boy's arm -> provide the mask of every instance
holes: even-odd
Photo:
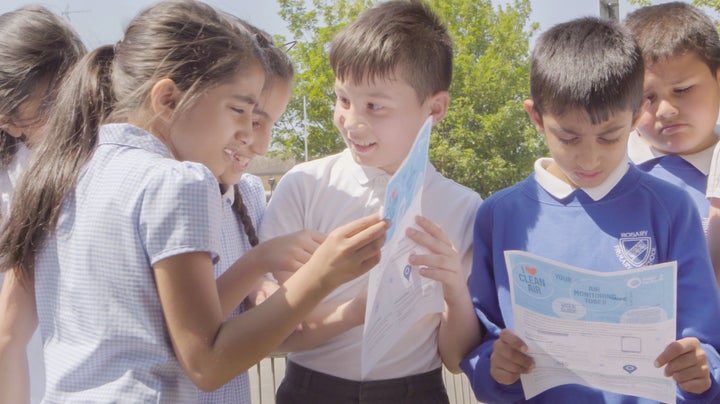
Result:
[[[12,271],[7,271],[0,295],[0,403],[25,403],[30,401],[30,391],[28,362],[26,354],[26,347],[38,324],[33,286],[26,288],[20,284]]]
[[[493,202],[487,199],[478,210],[473,231],[473,258],[468,287],[477,319],[486,330],[485,336],[480,344],[471,350],[460,363],[460,367],[467,376],[478,400],[482,402],[500,402],[505,403],[524,401],[524,393],[520,381],[507,385],[498,383],[491,373],[491,357],[494,345],[500,339],[500,333],[511,320],[504,317],[504,313],[511,313],[505,265],[505,260],[500,247],[493,247]]]
[[[524,399],[524,394],[519,381],[509,385],[502,385],[493,378],[490,372],[493,347],[506,323],[503,317],[498,296],[498,288],[495,277],[492,238],[492,205],[485,201],[478,211],[474,227],[472,267],[468,285],[469,290],[476,316],[476,321],[480,321],[487,331],[481,343],[470,351],[460,363],[460,367],[468,377],[472,388],[478,400],[482,402],[516,402]],[[497,271],[505,270],[504,266]],[[505,257],[498,257],[500,261]]]
[[[720,345],[720,295],[702,230],[701,219],[694,209],[686,209],[676,218],[668,238],[671,244],[668,249],[670,259],[676,259],[678,263],[677,286],[677,340],[694,336],[699,340],[707,358],[711,387],[701,394],[694,394],[678,389],[678,402],[716,402],[720,397],[720,356],[718,352]]]
[[[428,250],[430,254],[410,255],[410,263],[421,267],[421,275],[442,283],[445,302],[445,311],[443,312],[438,332],[438,350],[444,364],[453,373],[460,373],[459,363],[462,359],[472,348],[480,343],[483,330],[475,315],[467,284],[467,276],[472,258],[471,246],[464,253],[458,252],[452,242],[438,225],[419,215],[415,220],[421,231],[410,227],[407,231],[407,236],[416,243]]]

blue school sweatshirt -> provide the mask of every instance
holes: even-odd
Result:
[[[514,327],[508,277],[503,252],[507,250],[522,250],[571,265],[597,271],[619,271],[664,262],[677,261],[677,338],[694,337],[699,338],[707,355],[711,372],[712,386],[705,393],[697,395],[677,390],[677,403],[705,403],[720,402],[720,355],[720,299],[698,213],[688,195],[675,186],[652,176],[631,165],[627,173],[607,195],[596,201],[579,189],[562,199],[557,199],[543,189],[532,174],[525,180],[490,196],[480,207],[475,221],[472,271],[469,280],[469,288],[478,317],[488,331],[481,344],[469,353],[461,364],[478,399],[485,403],[502,403],[525,402],[520,381],[508,386],[497,383],[490,374],[490,354],[501,330]],[[532,403],[649,403],[653,401],[572,384],[549,389],[526,402]],[[649,243],[642,254],[627,254],[625,246],[639,237]]]

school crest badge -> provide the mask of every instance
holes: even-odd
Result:
[[[619,244],[614,248],[617,256],[626,268],[630,269],[644,266],[654,262],[656,249],[652,245],[652,241],[650,237],[643,236],[639,237],[621,237],[619,240]]]

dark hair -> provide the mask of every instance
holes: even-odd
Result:
[[[710,18],[698,8],[684,2],[674,2],[644,7],[628,14],[623,23],[629,28],[639,45],[646,63],[650,64],[690,52],[695,52],[710,69],[714,77],[720,64],[720,39],[716,28]]]
[[[17,114],[21,105],[27,101],[38,88],[38,84],[49,79],[49,85],[40,108],[39,113],[44,114],[55,97],[57,88],[70,68],[85,54],[85,48],[78,36],[66,22],[42,6],[27,6],[0,15],[0,117],[11,118]],[[0,127],[0,169],[10,163],[18,148],[20,139],[11,136]]]
[[[286,53],[274,44],[272,37],[265,31],[243,20],[239,20],[245,27],[255,38],[266,59],[268,70],[268,75],[265,86],[267,87],[277,80],[285,80],[289,82],[294,78],[294,70],[292,62]],[[249,242],[251,246],[257,245],[259,241],[256,231],[240,192],[237,184],[233,184],[234,200],[232,207],[237,214],[241,225],[246,233]]]
[[[593,124],[606,121],[613,112],[627,110],[638,111],[642,103],[644,67],[639,48],[629,32],[615,22],[591,17],[586,17],[555,25],[540,36],[533,52],[530,77],[531,94],[536,108],[541,115],[545,112],[555,115],[561,115],[572,109],[583,108],[588,114]]]
[[[104,123],[127,121],[128,115],[143,112],[152,87],[159,79],[170,78],[184,94],[173,113],[179,117],[205,91],[230,80],[239,72],[258,62],[265,66],[263,56],[253,39],[237,20],[219,12],[204,3],[192,0],[163,1],[142,11],[129,25],[122,40],[114,46],[103,46],[88,54],[73,70],[66,84],[61,89],[57,103],[45,128],[53,136],[45,138],[27,170],[33,173],[31,180],[25,175],[18,187],[7,226],[0,239],[0,269],[15,268],[19,279],[33,278],[33,258],[47,232],[54,228],[62,202],[75,184],[80,170],[89,159],[95,148],[99,126]]]
[[[453,56],[452,41],[445,26],[427,4],[419,0],[395,0],[382,3],[361,13],[359,17],[335,36],[331,44],[329,58],[331,66],[337,78],[344,81],[349,79],[356,83],[367,82],[397,74],[411,85],[421,101],[440,91],[447,91],[451,85]]]
[[[275,44],[273,39],[269,33],[243,20],[239,20],[242,25],[253,35],[264,56],[267,65],[268,75],[266,82],[272,82],[273,79],[292,80],[294,76],[294,70],[292,62],[286,52]]]

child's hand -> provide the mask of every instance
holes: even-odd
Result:
[[[258,256],[264,260],[265,266],[273,275],[278,282],[282,284],[299,268],[307,262],[318,247],[325,239],[325,235],[317,231],[311,230],[304,230],[286,235],[273,238],[258,245],[252,249],[261,249]]]
[[[509,329],[503,329],[498,338],[493,345],[493,351],[490,357],[491,362],[490,371],[491,376],[500,384],[509,385],[514,383],[519,379],[521,374],[529,373],[533,368],[534,364],[532,358],[527,355],[527,347],[523,341]]]
[[[334,288],[361,275],[377,265],[380,260],[380,252],[385,240],[388,222],[381,219],[379,214],[373,214],[344,225],[332,231],[317,249],[308,262],[318,273],[318,282],[327,281]]]
[[[657,368],[667,365],[664,372],[666,376],[673,378],[681,389],[689,393],[700,394],[704,392],[710,388],[712,383],[709,372],[709,367],[706,354],[697,338],[692,337],[688,337],[670,343],[658,357],[655,362]]]
[[[467,286],[467,276],[462,266],[462,258],[444,232],[438,225],[421,216],[416,216],[415,221],[425,232],[412,228],[408,228],[406,233],[408,237],[419,245],[429,250],[431,254],[419,255],[410,255],[409,262],[413,265],[418,265],[422,267],[420,271],[422,276],[441,282],[446,302],[450,305],[460,299],[469,300],[470,298]]]

